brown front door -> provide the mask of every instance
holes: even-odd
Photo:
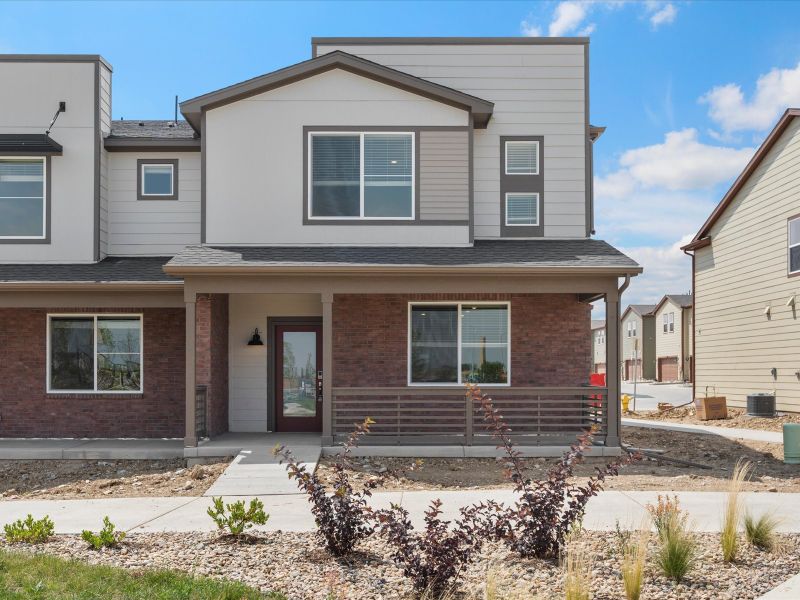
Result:
[[[322,329],[319,323],[276,324],[274,337],[275,349],[275,411],[277,431],[288,432],[309,432],[322,431]]]

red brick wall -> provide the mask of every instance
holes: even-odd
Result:
[[[391,387],[407,385],[407,355],[408,303],[412,301],[509,301],[511,305],[511,386],[576,386],[588,383],[591,366],[590,305],[578,302],[574,294],[465,294],[365,295],[334,295],[333,318],[334,387]]]
[[[70,307],[56,307],[48,309],[0,308],[0,437],[184,437],[185,317],[183,308],[160,308],[124,309],[144,315],[143,364],[144,393],[132,395],[74,394],[49,395],[46,391],[46,321],[48,312],[75,313],[123,312],[118,309],[77,309]]]
[[[207,424],[209,436],[215,436],[228,430],[228,294],[212,294],[212,295],[198,297],[196,307],[196,376],[198,385],[207,385]]]

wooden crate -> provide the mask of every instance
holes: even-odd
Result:
[[[707,396],[694,399],[697,415],[700,420],[718,420],[727,418],[727,408],[726,397],[718,396]]]

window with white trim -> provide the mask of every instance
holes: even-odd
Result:
[[[663,333],[670,333],[674,332],[674,311],[669,313],[664,313],[662,318],[663,322]]]
[[[141,170],[141,187],[143,196],[156,197],[165,197],[174,195],[174,164],[143,164]]]
[[[48,327],[47,386],[49,392],[97,392],[110,393],[142,391],[142,315],[110,315],[106,314],[90,315],[75,315],[48,315]]]
[[[310,132],[309,136],[308,213],[310,219],[381,219],[410,220],[415,217],[414,205],[415,199],[414,132],[330,132],[318,133]]]
[[[505,141],[505,175],[539,175],[539,141],[522,140],[518,141]]]
[[[505,194],[505,198],[506,206],[505,210],[506,226],[537,226],[539,223],[539,193],[532,193],[510,192]]]
[[[10,158],[0,157],[0,239],[11,239],[28,240],[46,239],[46,191],[45,180],[46,174],[45,163],[46,159],[42,157],[22,158]]]
[[[487,385],[508,385],[510,381],[510,308],[508,303],[414,303],[409,306],[409,383],[432,385],[475,383]]]
[[[789,273],[791,274],[800,273],[800,217],[796,217],[788,221],[788,255]]]

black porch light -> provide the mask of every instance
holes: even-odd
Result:
[[[248,343],[249,346],[262,346],[264,345],[258,330],[259,329],[255,328],[251,338]]]

